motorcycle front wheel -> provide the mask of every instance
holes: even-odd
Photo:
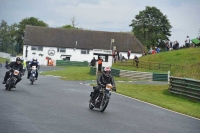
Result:
[[[109,103],[109,99],[105,96],[106,97],[102,99],[99,110],[100,112],[104,112],[107,107],[108,103]]]
[[[89,108],[92,110],[94,107],[91,102],[92,102],[92,98],[90,98],[89,103]]]

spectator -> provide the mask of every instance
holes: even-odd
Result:
[[[142,56],[146,56],[147,54],[144,50]]]
[[[190,47],[190,39],[188,35],[185,41],[185,43],[186,47]]]
[[[156,54],[156,52],[154,48],[152,51],[152,54]]]
[[[119,61],[120,59],[119,50],[118,52],[117,50],[117,55]]]
[[[93,59],[91,61],[91,67],[94,67],[96,62],[96,60],[94,56]]]
[[[120,61],[122,61],[122,54],[120,52]]]
[[[129,49],[127,53],[128,59],[130,59],[131,51]]]
[[[156,53],[159,53],[160,51],[160,49],[156,47],[155,48]]]
[[[173,47],[172,44],[172,43],[173,42],[169,41],[171,49]]]
[[[169,51],[169,42],[167,40],[166,45],[166,51]]]
[[[99,56],[98,59],[98,71],[100,71],[101,73],[103,59]]]
[[[134,54],[134,59],[136,63],[136,67],[138,68],[139,61],[137,56],[135,55]]]

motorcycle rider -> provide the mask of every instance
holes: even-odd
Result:
[[[34,57],[30,63],[29,61],[29,67],[30,69],[28,71],[27,79],[29,79],[31,74],[31,70],[32,66],[36,66],[37,70],[36,68],[36,76],[35,74],[36,81],[38,77],[38,73],[37,69],[39,69],[39,61],[38,63],[37,58]]]
[[[14,88],[16,88],[16,84],[20,81],[21,81],[22,74],[21,76],[21,74],[23,70],[23,67],[21,63],[21,60],[18,56],[16,59],[16,62],[12,62],[9,64],[7,65],[11,68],[13,68],[13,67],[19,70],[20,73],[19,74],[17,77],[17,80],[15,84]],[[6,84],[7,79],[9,78],[10,70],[6,72],[4,79],[3,84]]]
[[[92,103],[94,103],[96,94],[98,94],[100,89],[103,88],[107,87],[106,86],[106,84],[111,84],[113,87],[112,91],[113,89],[116,93],[116,89],[114,79],[111,74],[111,69],[109,67],[105,67],[103,70],[103,73],[99,74],[97,78],[97,87],[94,87],[94,92],[92,96]]]

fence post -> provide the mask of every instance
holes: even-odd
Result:
[[[168,71],[168,84],[170,84],[170,71]]]

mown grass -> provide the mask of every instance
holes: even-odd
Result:
[[[49,71],[42,73],[42,75],[48,75],[61,76],[61,79],[66,80],[79,80],[77,81],[86,80],[96,80],[97,76],[95,75],[91,75],[90,72],[90,67],[75,67],[70,66],[68,67],[63,67],[63,70]],[[129,81],[130,79],[119,77],[115,77],[113,78],[117,81],[121,80],[125,81]]]
[[[178,95],[172,94],[168,91],[168,85],[152,85],[134,84],[125,84],[119,83],[115,86],[117,86],[117,93],[119,93],[134,98],[154,104],[164,108],[168,109],[185,114],[198,118],[200,118],[200,102],[198,101],[183,97]]]
[[[8,60],[9,59],[0,57],[0,63],[5,63],[7,59]]]

